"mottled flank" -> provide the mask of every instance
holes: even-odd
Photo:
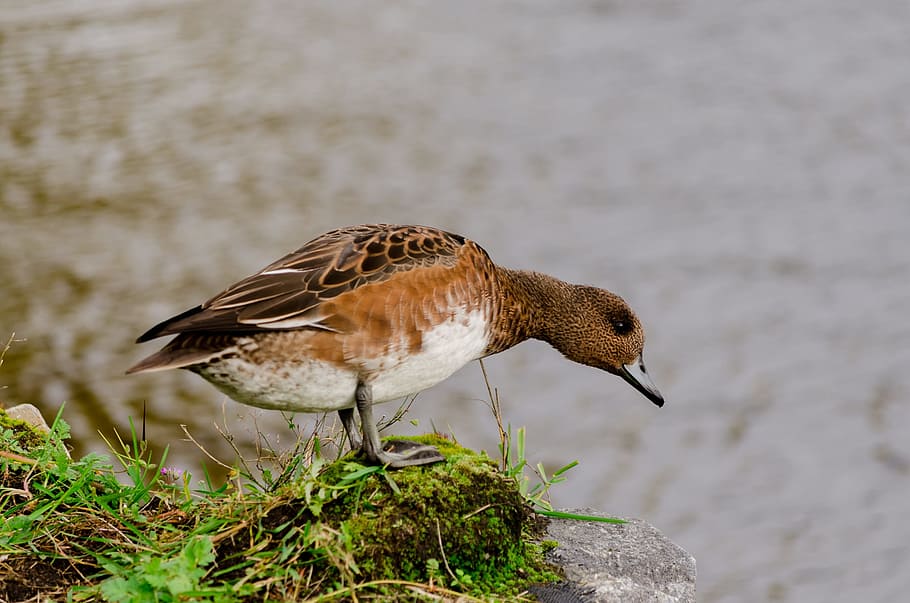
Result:
[[[238,401],[259,407],[308,412],[339,410],[353,448],[362,445],[353,420],[352,408],[358,408],[364,433],[363,448],[370,460],[402,466],[440,460],[430,447],[418,447],[400,454],[380,450],[371,405],[415,393],[442,381],[466,363],[509,348],[531,337],[548,342],[571,360],[619,375],[659,406],[664,400],[648,377],[641,359],[645,335],[637,317],[620,297],[603,289],[570,284],[540,273],[510,270],[496,266],[480,246],[461,236],[430,227],[377,224],[351,227],[330,231],[196,307],[154,326],[137,340],[143,342],[163,335],[178,334],[168,345],[128,370],[132,373],[183,367],[197,373]]]

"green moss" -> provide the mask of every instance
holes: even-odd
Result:
[[[546,553],[558,547],[558,542],[554,540],[548,540],[544,540],[539,543],[542,552]]]
[[[61,450],[49,449],[29,471],[0,471],[0,550],[28,593],[78,593],[77,600],[133,601],[139,591],[155,594],[166,584],[171,594],[153,600],[166,601],[188,600],[231,602],[319,600],[437,600],[465,593],[483,599],[510,600],[531,584],[559,579],[544,563],[541,546],[537,544],[540,517],[530,510],[515,480],[500,473],[491,459],[433,435],[410,439],[439,447],[447,461],[395,471],[359,463],[353,454],[325,466],[321,459],[300,467],[293,480],[275,488],[209,489],[201,498],[190,496],[184,483],[168,486],[156,480],[161,465],[141,456],[135,432],[132,444],[117,456],[133,483],[121,484],[108,460],[94,454],[74,461]],[[53,573],[63,542],[70,553],[66,559],[74,570],[61,578]],[[40,474],[42,486],[31,500],[19,496],[31,474]],[[68,430],[62,420],[55,423],[48,441],[61,442]],[[4,433],[12,433],[9,418],[0,412]],[[0,599],[9,594],[0,583]]]
[[[324,489],[337,491],[335,498],[315,509],[306,510],[314,496],[298,492],[284,504],[272,508],[263,530],[274,532],[275,526],[286,527],[274,536],[285,540],[290,529],[305,530],[309,536],[326,529],[333,542],[321,551],[326,557],[318,571],[338,584],[390,580],[437,584],[476,594],[513,595],[529,584],[559,579],[544,563],[541,547],[533,543],[539,521],[519,491],[516,482],[499,472],[494,462],[484,454],[468,450],[437,436],[427,435],[407,439],[436,446],[446,458],[446,462],[394,471],[361,465],[352,454],[324,468],[318,479]]]
[[[46,434],[37,430],[27,422],[10,417],[3,409],[0,409],[0,429],[11,431],[12,438],[16,441],[23,451],[30,451],[38,448],[42,446],[46,443]]]
[[[537,577],[544,570],[523,537],[533,515],[514,482],[501,474],[492,459],[430,434],[409,439],[436,446],[446,458],[445,462],[393,472],[377,472],[325,507],[324,521],[345,526],[354,546],[357,564],[364,579],[396,578],[420,582],[434,579],[445,582],[452,581],[494,591],[519,578]]]

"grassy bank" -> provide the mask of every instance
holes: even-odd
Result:
[[[224,485],[166,468],[166,458],[150,459],[139,437],[113,443],[110,457],[92,454],[71,460],[65,447],[69,429],[59,415],[46,435],[0,414],[0,600],[19,601],[48,597],[78,601],[319,601],[384,599],[407,600],[511,600],[521,597],[526,585],[557,579],[542,561],[541,546],[535,543],[542,519],[531,508],[547,485],[530,490],[523,475],[523,442],[498,462],[437,436],[421,436],[421,440],[441,447],[446,462],[396,471],[361,464],[351,455],[331,463],[322,457],[315,437],[273,471],[254,476],[238,469]],[[505,451],[510,450],[505,431]]]

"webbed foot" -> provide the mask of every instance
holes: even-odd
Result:
[[[406,440],[387,440],[381,450],[370,460],[394,468],[399,468],[429,464],[445,461],[445,457],[440,453],[436,447]],[[369,451],[363,451],[370,457]]]
[[[372,394],[371,387],[364,383],[359,383],[355,393],[356,407],[360,415],[363,437],[361,449],[371,463],[385,465],[394,469],[429,464],[444,461],[445,457],[434,447],[404,440],[393,440],[387,441],[384,449],[380,442],[378,430],[372,414]],[[356,431],[353,427],[353,412],[341,412],[341,417],[353,446],[355,439],[350,435]]]

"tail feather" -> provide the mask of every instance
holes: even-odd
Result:
[[[136,343],[142,343],[158,337],[181,332],[185,322],[190,318],[198,314],[203,310],[201,305],[185,311],[154,326],[137,338]]]
[[[132,374],[144,372],[153,372],[172,369],[181,368],[205,362],[215,356],[212,352],[180,350],[172,350],[165,348],[145,358],[128,369],[125,374]]]
[[[230,353],[236,350],[233,338],[223,335],[181,334],[166,345],[160,350],[142,360],[128,369],[126,373],[131,374],[189,367],[193,365],[206,363]]]

